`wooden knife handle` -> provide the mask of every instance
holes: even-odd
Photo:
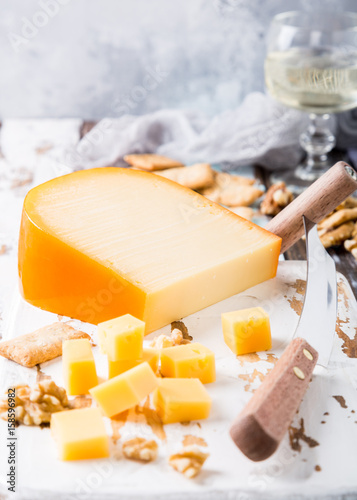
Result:
[[[269,222],[266,229],[282,238],[282,243],[281,252],[283,253],[295,243],[304,233],[303,220],[301,215],[305,215],[311,220],[316,223],[320,221],[333,210],[348,196],[357,189],[357,175],[354,169],[345,162],[340,161],[331,168]]]
[[[319,354],[303,338],[296,338],[288,346],[274,368],[266,377],[256,392],[231,426],[230,435],[237,447],[249,458],[254,461],[264,460],[273,454],[289,427],[308,387]]]

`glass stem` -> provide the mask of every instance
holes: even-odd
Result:
[[[332,118],[330,114],[319,114],[309,113],[310,122],[308,128],[300,137],[300,144],[307,153],[307,157],[304,175],[306,179],[318,176],[319,172],[326,171],[327,155],[333,148],[336,142],[335,137],[331,129]]]

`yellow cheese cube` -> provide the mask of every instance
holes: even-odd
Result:
[[[58,449],[60,460],[76,460],[100,458],[109,457],[109,439],[106,433],[105,427],[99,408],[86,408],[53,413],[51,419],[51,433],[56,442]]]
[[[164,424],[202,419],[208,418],[211,406],[211,399],[208,393],[199,379],[193,378],[167,378],[159,380],[159,387],[155,390],[153,398],[155,408],[162,421]]]
[[[110,379],[119,375],[127,371],[136,366],[142,362],[142,360],[127,360],[111,361],[108,357],[108,378]]]
[[[207,383],[214,382],[216,377],[215,370],[215,360],[214,353],[206,347],[198,343],[191,343],[163,349],[160,356],[161,362],[161,372],[164,377],[187,378],[199,378],[202,383]]]
[[[151,367],[155,374],[158,370],[159,361],[160,355],[159,350],[152,348],[144,348],[143,351],[143,361],[147,361]]]
[[[143,362],[127,371],[98,385],[90,390],[91,394],[103,411],[106,416],[111,417],[136,405],[157,387],[158,380],[152,369],[147,362]]]
[[[235,311],[222,314],[222,323],[224,339],[229,348],[237,355],[251,353],[270,349],[272,345],[269,315],[260,307],[251,308]]]
[[[155,374],[158,370],[159,356],[159,352],[157,349],[149,348],[143,348],[143,355],[142,359],[136,360],[127,360],[111,361],[108,357],[108,377],[112,378],[132,368],[145,361],[147,361],[151,367]]]
[[[88,339],[75,339],[71,340],[63,341],[62,351],[63,367],[64,385],[68,394],[70,395],[87,394],[90,388],[91,388],[98,384],[98,379],[96,371],[95,363],[90,343]]]
[[[108,355],[108,359],[112,361],[127,360],[136,360],[142,358],[143,350],[143,342],[145,323],[129,314],[128,314],[109,320],[98,325],[98,330],[99,342],[102,352]]]

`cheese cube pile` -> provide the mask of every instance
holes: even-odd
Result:
[[[90,393],[99,408],[65,411],[54,414],[51,423],[52,433],[57,443],[60,458],[64,460],[73,460],[85,458],[97,458],[109,456],[108,443],[101,414],[110,418],[137,405],[145,398],[153,392],[153,402],[158,415],[164,424],[208,418],[212,402],[203,384],[215,381],[215,360],[214,353],[200,343],[191,343],[159,349],[143,347],[145,323],[128,314],[98,325],[99,344],[102,352],[107,356],[108,366],[108,380],[99,384],[93,355],[90,343],[87,339],[71,340],[63,343],[63,374],[67,391],[70,395]],[[156,376],[159,366],[161,362],[161,374],[166,378],[162,379]]]

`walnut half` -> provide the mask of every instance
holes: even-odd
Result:
[[[293,196],[292,191],[288,190],[284,182],[280,182],[272,185],[268,190],[263,201],[260,206],[260,210],[262,214],[272,216],[276,215],[284,208],[293,201]]]
[[[189,340],[184,339],[182,332],[178,328],[174,328],[171,333],[171,336],[166,335],[162,334],[154,338],[149,346],[157,349],[161,349],[178,345],[189,343]]]
[[[193,478],[197,476],[201,469],[209,454],[201,451],[195,446],[187,446],[182,449],[179,453],[171,455],[169,458],[169,463],[174,469],[183,474],[188,478]]]
[[[158,450],[158,446],[155,440],[147,440],[141,437],[137,437],[124,442],[122,447],[123,453],[125,457],[132,460],[136,460],[144,462],[148,462],[153,461],[157,458]]]
[[[67,395],[65,389],[57,386],[54,381],[46,379],[34,385],[33,389],[26,385],[22,385],[15,387],[15,417],[17,422],[26,425],[36,425],[47,424],[50,422],[52,413],[69,409],[69,405]],[[7,393],[0,402],[0,415],[2,419],[7,420],[8,416],[8,412]]]

